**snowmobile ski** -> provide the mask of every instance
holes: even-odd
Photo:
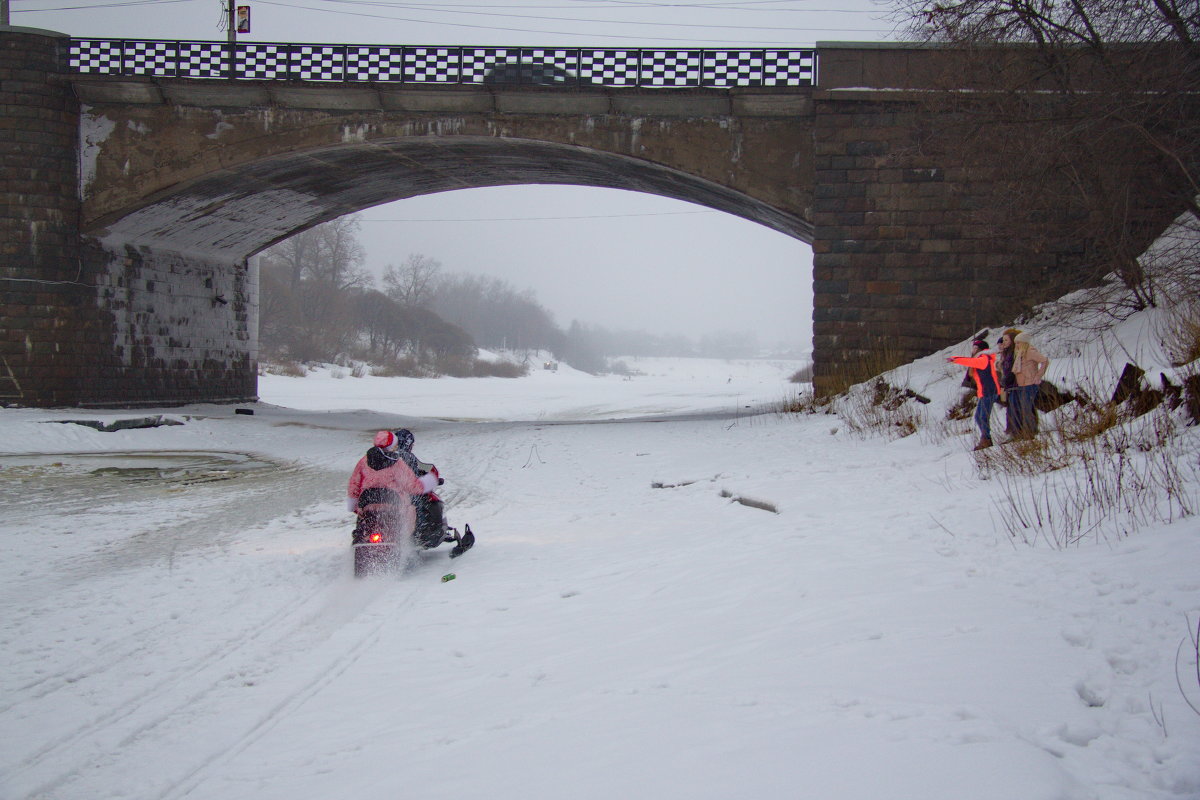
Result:
[[[452,550],[449,555],[451,559],[459,557],[473,546],[475,542],[475,537],[468,523],[465,527],[464,533],[458,541],[458,543]]]

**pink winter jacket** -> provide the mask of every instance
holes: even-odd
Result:
[[[1023,333],[1016,337],[1017,348],[1013,366],[1013,371],[1018,386],[1023,387],[1041,383],[1049,365],[1049,359],[1029,343],[1029,338]]]
[[[386,459],[378,448],[372,448],[356,465],[349,480],[347,492],[348,498],[355,503],[364,490],[373,488],[390,489],[401,495],[402,501],[399,507],[399,511],[403,519],[403,530],[410,531],[415,528],[415,509],[409,501],[410,496],[423,494],[431,489],[401,460]]]

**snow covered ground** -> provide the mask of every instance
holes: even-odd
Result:
[[[1012,543],[995,521],[1002,482],[980,478],[969,421],[904,438],[853,435],[838,416],[763,412],[794,393],[794,362],[629,360],[643,374],[629,379],[537,370],[524,379],[415,380],[353,377],[322,369],[304,378],[263,376],[253,416],[220,405],[132,412],[0,410],[0,798],[168,800],[426,799],[811,798],[818,800],[1133,800],[1200,797],[1200,722],[1178,685],[1200,704],[1187,638],[1200,616],[1200,526],[1195,517],[1092,538],[1065,549]],[[419,456],[440,465],[451,524],[470,523],[480,542],[466,557],[449,562],[446,547],[422,554],[405,574],[356,581],[352,574],[343,481],[378,427],[413,428]],[[937,428],[963,374],[936,355],[903,369],[900,379],[934,399],[924,412]],[[1064,376],[1092,351],[1045,323],[1034,334],[1052,360],[1050,378]],[[60,420],[118,420],[160,412],[184,424],[106,433]],[[1183,438],[1189,469],[1196,464],[1195,432]]]

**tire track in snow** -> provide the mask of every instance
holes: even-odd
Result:
[[[74,585],[93,574],[107,574],[120,569],[132,569],[140,563],[172,559],[181,541],[188,547],[219,546],[227,539],[247,533],[246,519],[262,519],[264,513],[276,518],[297,507],[281,488],[311,494],[315,488],[327,488],[332,473],[288,467],[271,474],[261,481],[250,478],[251,486],[236,484],[209,488],[224,498],[213,511],[200,518],[185,520],[134,536],[87,558],[75,560],[55,575],[55,584],[62,586]],[[103,646],[100,655],[108,656],[99,661],[82,660],[19,686],[14,700],[0,703],[0,714],[26,703],[39,700],[127,663],[152,650],[155,632],[167,629],[169,623],[164,621],[133,632]],[[55,490],[52,504],[42,506],[42,511],[55,515],[70,507],[75,507],[88,493],[86,482],[78,482],[71,491]],[[200,502],[209,503],[213,498],[203,497]]]
[[[157,632],[166,629],[170,623],[163,621],[138,630],[106,644],[98,654],[103,657],[99,660],[94,656],[72,662],[69,666],[42,676],[17,687],[14,692],[13,699],[0,702],[0,715],[22,704],[43,699],[60,690],[73,685],[84,679],[103,673],[148,651],[150,647],[140,640],[154,637]]]
[[[147,737],[177,733],[207,713],[201,708],[218,709],[232,686],[230,678],[247,669],[269,677],[286,663],[286,655],[279,655],[277,643],[311,639],[313,617],[320,618],[330,586],[325,583],[230,637],[223,637],[186,662],[175,661],[171,669],[129,695],[111,700],[108,708],[91,707],[91,717],[37,747],[7,769],[5,785],[36,797],[67,795],[73,783],[105,771],[116,772]],[[100,547],[82,559],[56,566],[49,577],[52,584],[68,587],[85,577],[154,566],[174,557],[177,543],[190,550],[227,547],[248,530],[247,519],[261,524],[286,517],[345,478],[340,472],[290,467],[228,483],[191,488],[181,519]],[[200,785],[213,768],[234,758],[348,670],[377,641],[398,610],[412,605],[419,587],[414,588],[305,683],[274,704],[228,746],[211,753],[160,793],[163,798],[184,797]],[[79,674],[85,679],[103,673],[145,674],[138,666],[151,653],[166,621],[103,644],[104,660],[88,662],[84,675],[78,663],[27,683],[25,688],[44,687],[30,695],[25,690],[13,705],[41,700],[67,688],[80,692]],[[471,430],[465,435],[448,435],[450,460],[468,465],[447,505],[467,507],[480,500],[491,500],[487,475],[501,458],[512,457],[514,430],[505,424],[500,431]],[[59,511],[76,510],[88,493],[82,485],[54,497]],[[142,485],[121,498],[127,502],[162,502],[161,494]],[[326,634],[342,630],[363,608],[361,604],[347,618],[326,622]],[[293,656],[301,647],[284,647]],[[187,517],[199,507],[202,513]]]
[[[61,735],[33,752],[14,767],[7,777],[10,781],[28,774],[50,761],[70,763],[70,755],[86,740],[95,740],[164,698],[172,707],[165,712],[153,710],[154,722],[139,725],[137,730],[148,730],[189,704],[196,695],[192,693],[181,703],[170,699],[180,693],[179,685],[215,669],[222,677],[230,673],[227,669],[217,669],[229,659],[230,653],[238,653],[263,638],[289,618],[297,616],[317,597],[324,594],[326,587],[322,586],[310,593],[302,603],[286,606],[232,640],[226,640],[212,647],[196,661],[170,673],[134,697],[126,699],[120,706],[107,710],[65,735]],[[66,783],[94,763],[94,758],[83,764],[79,764],[40,784],[31,792],[34,797],[50,792]],[[121,737],[124,742],[129,742],[129,733]],[[131,658],[141,651],[133,650]]]
[[[444,495],[451,524],[461,528],[461,524],[478,520],[465,520],[455,514],[455,509],[466,510],[487,504],[490,509],[483,519],[492,517],[511,504],[506,493],[491,485],[489,478],[495,465],[505,459],[519,457],[522,446],[516,444],[517,439],[538,427],[529,423],[485,423],[463,432],[456,432],[451,440],[453,447],[449,448],[458,463],[464,463],[468,466],[457,473],[461,477],[457,479],[452,476],[446,480],[453,488]]]
[[[211,753],[170,787],[156,796],[157,800],[177,800],[185,797],[202,784],[210,772],[239,755],[272,730],[288,715],[301,707],[335,681],[352,666],[379,640],[383,630],[393,619],[389,615],[380,613],[366,633],[347,649],[343,650],[332,662],[298,689],[293,691],[269,708],[261,718],[227,747]],[[401,606],[408,606],[417,592],[415,587]]]

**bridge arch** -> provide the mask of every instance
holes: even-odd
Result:
[[[507,137],[426,135],[353,141],[229,163],[222,168],[133,200],[126,208],[101,215],[84,229],[114,247],[134,242],[141,247],[238,261],[309,227],[383,203],[452,190],[533,184],[573,185],[640,192],[681,200],[738,216],[810,244],[813,224],[802,216],[782,210],[757,197],[662,164],[580,145]]]
[[[653,115],[595,114],[594,97],[559,97],[538,113],[466,113],[464,108],[513,102],[485,88],[454,92],[449,112],[343,112],[320,108],[229,108],[211,100],[203,105],[122,102],[130,88],[79,85],[76,92],[95,103],[81,108],[81,217],[86,259],[100,293],[98,339],[113,343],[113,361],[99,369],[98,385],[120,386],[126,403],[133,374],[148,404],[156,394],[199,399],[224,383],[223,400],[253,395],[257,352],[257,278],[247,257],[301,230],[341,216],[396,200],[450,190],[526,184],[561,184],[629,190],[681,200],[738,216],[811,244],[811,160],[796,156],[812,146],[811,131],[789,116],[733,114],[727,101],[721,114],[693,114],[696,98],[680,98],[685,113],[672,112],[655,96],[646,101]],[[551,98],[533,88],[534,107]],[[707,96],[701,110],[714,111]]]

